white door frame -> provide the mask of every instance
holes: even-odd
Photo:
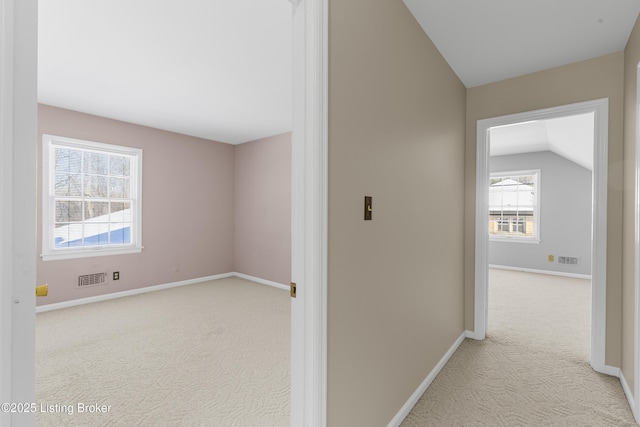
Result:
[[[594,168],[592,176],[592,286],[591,367],[599,372],[615,375],[617,369],[605,365],[606,304],[606,259],[607,237],[607,191],[608,157],[608,98],[480,120],[477,123],[476,190],[475,284],[475,310],[473,339],[485,339],[488,317],[488,249],[489,245],[488,228],[489,145],[489,129],[493,127],[536,120],[541,120],[594,112]]]
[[[635,108],[636,134],[635,184],[635,256],[634,311],[634,384],[632,409],[636,422],[640,424],[640,64],[638,64],[636,78],[636,104]]]
[[[292,281],[297,283],[297,297],[292,299],[291,402],[291,426],[325,427],[326,423],[326,379],[327,271],[327,90],[327,58],[328,0],[293,0],[294,80],[294,101],[292,167]]]
[[[0,251],[0,402],[35,402],[35,334],[36,182],[37,99],[36,80],[37,54],[37,0],[0,0],[0,71],[0,150],[2,166],[0,177],[0,227],[2,234]],[[294,78],[292,245],[292,280],[298,282],[298,297],[292,300],[292,327],[291,424],[295,426],[326,426],[326,325],[327,135],[327,23],[328,0],[293,0]],[[0,411],[0,426],[35,425],[34,414],[8,414]],[[13,230],[20,230],[20,236],[13,235]]]
[[[36,70],[37,54],[37,0],[0,0],[0,171],[0,315],[0,402],[35,402],[35,307],[36,215],[36,171],[37,109]],[[35,413],[7,413],[0,410],[0,426],[22,426],[35,424]]]

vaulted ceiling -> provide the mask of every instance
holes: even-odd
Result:
[[[403,0],[406,5],[466,87],[473,87],[525,74],[592,58],[623,50],[640,11],[640,1],[634,0],[464,0]]]
[[[292,130],[292,7],[288,0],[186,0],[166,2],[154,0],[39,0],[38,98],[41,103],[233,144],[244,142]],[[464,84],[469,87],[623,50],[640,9],[640,0],[403,0]]]
[[[497,127],[490,129],[490,152],[491,156],[527,153],[532,152],[549,151],[566,158],[588,169],[593,171],[594,145],[594,113],[587,113],[573,116],[529,122],[513,125]]]

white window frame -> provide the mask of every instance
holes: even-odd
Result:
[[[45,261],[113,255],[140,253],[143,249],[142,240],[142,149],[135,148],[97,142],[43,134],[42,149],[42,250],[41,258]],[[101,245],[67,248],[55,248],[54,243],[55,203],[54,185],[55,181],[52,176],[55,172],[53,153],[53,146],[58,146],[102,152],[108,154],[125,155],[134,157],[130,174],[132,182],[131,207],[131,215],[132,229],[130,233],[131,243],[111,246],[107,245]]]
[[[534,225],[534,232],[533,236],[524,236],[502,235],[489,234],[489,241],[506,242],[533,243],[540,243],[541,239],[540,238],[540,204],[541,182],[541,173],[540,169],[534,169],[532,170],[522,170],[499,172],[494,172],[490,174],[490,178],[529,175],[535,175],[535,205],[533,213]]]

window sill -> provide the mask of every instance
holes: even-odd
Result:
[[[67,250],[58,252],[42,253],[41,257],[43,261],[65,260],[68,259],[85,258],[103,256],[142,253],[143,247],[110,248],[96,247],[91,249],[71,250]]]
[[[538,244],[542,241],[538,238],[532,238],[510,237],[500,237],[490,236],[489,239],[490,242],[514,243],[537,244]]]

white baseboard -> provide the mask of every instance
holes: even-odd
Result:
[[[619,378],[621,377],[621,369],[617,367],[606,365],[605,364],[603,372],[601,373]]]
[[[591,280],[592,276],[591,275],[579,274],[567,272],[563,272],[547,270],[532,269],[528,268],[498,265],[490,264],[489,267],[490,268],[515,271],[519,271],[540,274],[559,276],[574,278],[587,279]]]
[[[272,281],[267,280],[252,276],[241,273],[235,272],[231,274],[237,277],[252,281],[270,286],[289,291],[290,290],[290,286]]]
[[[636,407],[635,402],[633,395],[623,374],[620,372],[619,376],[622,387],[631,409],[637,424],[640,424],[640,420],[638,412],[638,408]]]
[[[466,330],[464,333],[465,337],[468,338],[476,340],[480,340],[484,339],[484,338],[477,335],[476,334],[474,331]]]
[[[466,337],[466,332],[463,332],[458,338],[425,379],[407,401],[396,415],[389,423],[387,427],[399,427],[404,420],[421,397],[433,381],[437,375],[442,369]]]
[[[165,284],[146,287],[124,291],[73,300],[63,302],[44,305],[36,307],[36,313],[44,312],[59,309],[96,302],[103,301],[150,292],[182,286],[194,284],[207,281],[231,277],[237,275],[234,273],[225,273],[222,274],[198,278]]]

